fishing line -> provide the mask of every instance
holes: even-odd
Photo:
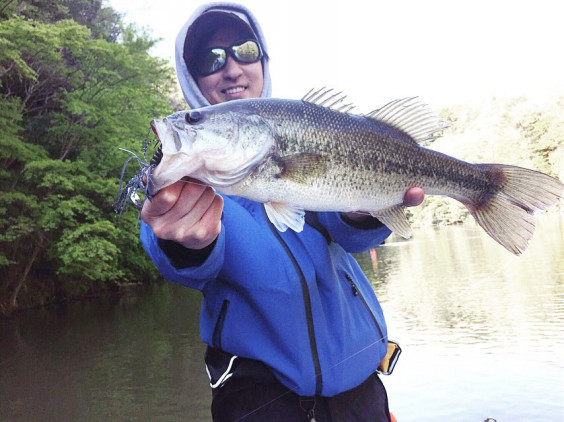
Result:
[[[376,340],[370,344],[362,348],[328,368],[321,371],[321,375],[334,369],[339,366],[344,364],[351,359],[371,348],[379,342],[387,338],[387,335]],[[474,288],[485,282],[489,281],[497,275],[505,271],[512,262],[507,258],[501,267],[482,278],[480,278],[467,285],[467,288]],[[289,394],[294,392],[299,387],[295,387],[287,390],[286,392],[276,397],[270,401],[260,406],[236,420],[241,421],[247,417],[257,412]],[[465,293],[460,292],[456,297],[460,296]],[[319,375],[313,375],[312,379],[316,378]]]
[[[491,280],[493,278],[498,274],[504,272],[511,263],[510,259],[506,259],[504,264],[496,270],[492,272],[488,275],[482,278],[476,280],[467,285],[468,288],[473,288],[479,286],[479,285]],[[186,179],[179,180],[184,183],[207,187],[208,185],[202,182],[195,179],[186,180]],[[353,354],[348,358],[346,358],[341,362],[335,365],[343,364],[347,360],[355,356],[357,354]],[[466,231],[476,233],[476,229],[468,228],[461,228]],[[370,213],[366,212],[357,212],[355,213],[370,216]],[[434,224],[433,227],[438,228],[442,228],[442,226],[438,224]],[[463,294],[458,294],[457,297],[459,297]],[[384,244],[380,246],[388,246]],[[364,350],[362,350],[357,353],[360,353]],[[409,244],[406,241],[405,244]],[[371,347],[371,345],[367,347]]]
[[[200,186],[209,187],[209,185],[202,182],[196,179],[194,179],[188,180],[184,179],[179,180],[183,183],[190,184],[192,184]]]
[[[383,336],[364,347],[351,354],[328,368],[322,370],[320,374],[312,375],[310,379],[314,379],[344,364],[355,357],[373,347],[381,341],[386,339],[388,336]],[[284,393],[279,395],[271,400],[257,407],[236,420],[236,421],[241,421],[265,408],[286,396],[295,392],[300,387],[296,386],[296,387],[287,389]],[[467,286],[467,288],[473,288],[490,280],[500,273],[506,270],[506,268],[512,263],[506,259],[504,265],[485,277],[476,280]],[[207,187],[208,185],[200,181],[193,179],[188,180],[184,179],[179,180],[184,183]],[[459,297],[463,294],[462,292],[454,297]],[[369,215],[369,213],[364,213],[360,212],[359,214]]]
[[[489,281],[496,275],[502,272],[504,272],[511,263],[506,257],[506,261],[503,266],[494,271],[490,274],[480,280],[480,279],[477,280],[469,284],[468,287],[475,287],[487,281]]]
[[[323,374],[343,364],[347,361],[362,353],[372,347],[376,344],[382,341],[388,337],[386,336],[381,337],[370,344],[361,349],[326,369],[321,371],[321,373],[313,375],[310,379],[314,379]],[[298,387],[293,388],[289,389],[284,393],[278,396],[266,403],[260,406],[239,418],[233,422],[238,422],[255,413],[275,402],[279,400],[285,396],[294,392]]]
[[[344,364],[387,338],[387,336],[379,338],[371,343],[351,354],[328,368],[322,370],[320,374],[311,375],[312,380]],[[296,387],[287,389],[284,393],[261,405],[236,420],[238,421],[243,420],[275,402],[290,394],[295,392],[299,387],[297,385]],[[478,279],[466,286],[469,288],[473,288],[490,280],[498,274],[506,270],[506,269],[510,263],[507,259],[503,266],[485,277]],[[208,185],[196,179],[181,179],[180,182],[188,184],[193,184],[199,186],[207,187]],[[146,162],[146,153],[151,141],[147,142],[147,138],[143,147],[143,154]],[[357,214],[370,215],[368,212],[357,212]],[[459,293],[456,297],[460,297],[463,293]],[[436,224],[433,226],[437,227],[440,225]],[[159,163],[151,163],[155,165]],[[158,151],[154,154],[158,154]],[[470,229],[465,229],[470,231]]]
[[[387,338],[387,335],[376,340],[370,344],[362,348],[328,368],[321,371],[321,375],[343,364],[349,360],[362,353],[374,346],[374,345]],[[287,395],[294,392],[299,387],[295,387],[287,390],[286,392],[278,396],[266,403],[258,407],[235,421],[236,422],[240,421],[268,406]],[[485,277],[474,282],[468,285],[468,288],[473,288],[491,279],[498,274],[504,271],[512,263],[507,259],[503,266]],[[319,375],[315,375],[310,378],[314,379]]]

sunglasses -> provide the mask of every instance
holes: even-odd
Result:
[[[262,58],[262,53],[259,44],[254,40],[237,41],[231,46],[226,48],[222,47],[213,47],[202,50],[197,59],[197,70],[200,76],[207,76],[219,71],[226,66],[229,55],[238,62],[246,64],[254,63],[258,61]]]

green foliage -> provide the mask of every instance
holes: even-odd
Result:
[[[171,113],[173,71],[168,63],[147,53],[156,41],[132,27],[123,27],[119,15],[110,8],[103,8],[101,0],[7,0],[0,5],[0,177],[2,181],[0,196],[0,266],[3,276],[0,285],[0,313],[26,306],[118,288],[123,284],[156,280],[158,276],[138,241],[137,214],[131,211],[116,219],[112,207],[118,192],[118,178],[127,154],[117,148],[137,151],[149,128],[150,119]],[[454,130],[432,146],[446,140],[444,153],[472,161],[501,161],[540,169],[564,177],[562,98],[551,108],[531,108],[521,98],[501,104],[496,110],[464,108],[449,111],[448,117]],[[465,216],[451,204],[437,201],[438,205],[428,214],[433,223],[462,221]],[[464,132],[473,137],[472,143],[462,136]]]
[[[26,19],[47,23],[54,23],[61,20],[73,20],[79,24],[89,28],[92,34],[90,38],[100,38],[110,42],[116,42],[121,33],[121,15],[109,7],[102,7],[102,0],[5,0],[0,7],[0,20],[8,19],[16,16],[20,16]]]
[[[563,98],[558,108],[546,113],[535,113],[530,115],[519,125],[524,135],[526,142],[526,146],[535,168],[553,175],[558,176],[558,169],[564,167],[562,152],[564,148],[564,120],[561,115],[561,110],[564,102]]]
[[[18,307],[116,288],[123,283],[146,282],[157,279],[156,272],[139,244],[136,212],[131,212],[117,220],[113,212],[121,167],[127,155],[117,147],[137,150],[146,135],[151,118],[171,113],[169,99],[173,85],[173,71],[165,61],[150,56],[147,51],[155,42],[131,28],[124,28],[121,42],[115,42],[101,30],[119,22],[114,11],[100,7],[100,1],[53,1],[46,2],[11,2],[0,9],[0,174],[3,180],[0,198],[0,266],[6,275],[0,288],[0,311],[9,312]],[[16,10],[24,11],[18,16],[13,15]],[[93,37],[93,30],[102,31]]]
[[[118,281],[123,277],[123,272],[119,267],[119,251],[115,243],[120,234],[118,229],[109,221],[100,220],[90,223],[84,223],[73,229],[64,230],[53,250],[60,263],[56,272],[61,276],[68,276],[72,279],[76,278],[79,273],[82,279],[101,282]]]
[[[0,126],[2,133],[0,136],[0,163],[2,163],[4,168],[8,168],[17,160],[24,164],[33,159],[38,157],[42,158],[47,156],[44,150],[41,146],[27,143],[20,138],[20,135],[23,131],[22,123],[23,117],[19,111],[21,102],[19,98],[0,98]]]
[[[463,223],[468,218],[469,212],[461,203],[450,198],[438,196],[432,196],[425,199],[424,204],[420,207],[407,209],[406,214],[409,220],[413,222],[415,226],[443,225],[458,224]]]
[[[20,244],[16,242],[24,241],[30,238],[36,230],[37,221],[36,217],[38,216],[40,207],[36,197],[27,195],[20,192],[3,192],[0,198],[0,212],[2,216],[0,220],[0,242],[13,246],[9,252],[17,252],[17,249],[21,247],[25,248],[26,243]],[[14,263],[16,262],[4,255],[5,261]],[[2,253],[9,250],[3,248]]]

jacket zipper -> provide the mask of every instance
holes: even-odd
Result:
[[[282,238],[280,234],[270,221],[263,206],[263,213],[271,231],[283,247],[286,253],[290,259],[294,268],[298,275],[300,280],[304,302],[309,340],[316,380],[316,391],[315,395],[321,395],[322,391],[322,378],[321,367],[318,353],[313,321],[313,316],[311,300],[309,290],[305,276],[294,255],[286,243]]]
[[[366,309],[371,317],[378,330],[380,336],[380,340],[385,344],[385,339],[382,331],[375,316],[369,306],[364,297],[356,285],[353,280],[349,275],[350,274],[345,274],[345,277],[351,286],[352,290],[354,296],[358,296],[364,305]]]
[[[222,350],[222,333],[226,317],[227,312],[230,302],[229,300],[225,299],[222,304],[219,314],[218,318],[215,325],[212,337],[212,342],[216,348]]]

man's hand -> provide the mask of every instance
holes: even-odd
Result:
[[[150,200],[145,201],[140,217],[151,227],[156,237],[177,242],[190,249],[201,249],[211,244],[219,235],[221,228],[221,217],[223,209],[223,198],[215,193],[214,189],[195,180],[185,178],[161,190]]]
[[[418,187],[414,187],[407,190],[405,195],[404,198],[404,205],[408,207],[421,205],[420,204],[423,202],[424,198],[424,192],[422,188]]]

